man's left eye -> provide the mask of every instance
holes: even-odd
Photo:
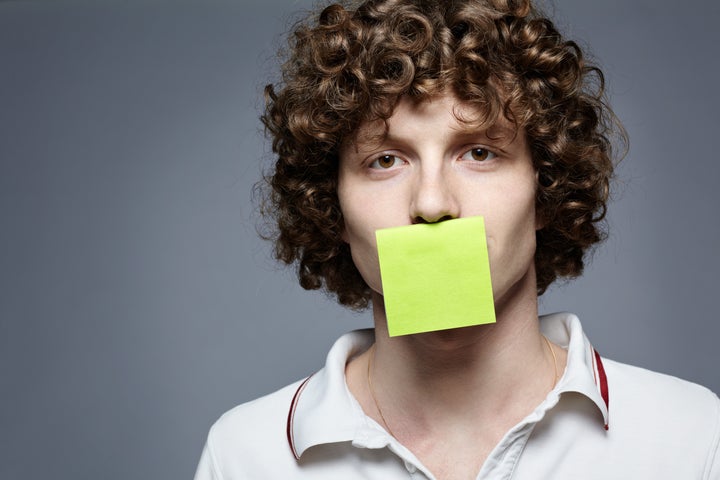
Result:
[[[484,148],[476,147],[464,153],[461,157],[462,160],[482,162],[495,158],[496,154]]]

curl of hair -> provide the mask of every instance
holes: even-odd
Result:
[[[337,196],[338,150],[364,122],[388,119],[401,96],[423,98],[449,91],[481,113],[477,124],[489,125],[504,117],[526,133],[538,179],[535,207],[542,227],[538,232],[535,259],[538,295],[558,278],[581,275],[585,251],[604,237],[603,222],[614,165],[611,151],[614,138],[625,142],[624,131],[605,101],[603,72],[586,60],[577,44],[564,39],[550,20],[542,16],[527,0],[456,0],[452,2],[433,2],[422,0],[369,0],[355,7],[333,4],[293,29],[280,83],[265,87],[266,108],[262,118],[277,158],[273,169],[267,176],[263,211],[274,224],[275,256],[284,263],[297,265],[300,284],[307,289],[327,289],[342,304],[358,310],[367,306],[371,293],[352,261],[349,248],[342,240],[343,219]]]

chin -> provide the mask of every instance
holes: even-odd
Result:
[[[496,323],[486,324],[428,332],[411,335],[412,341],[421,343],[433,350],[438,351],[456,352],[461,351],[466,348],[472,348],[479,340],[487,335],[495,329]]]

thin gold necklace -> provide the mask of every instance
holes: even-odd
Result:
[[[374,359],[375,349],[376,344],[374,343],[371,347],[368,353],[369,355],[367,367],[367,380],[371,396],[385,428],[391,436],[397,438],[390,427],[377,400],[372,381],[371,371],[372,363]],[[558,380],[558,368],[556,355],[547,337],[543,335],[543,338],[553,358],[554,374],[553,382],[551,388],[554,388]]]
[[[376,344],[374,342],[371,348],[370,347],[367,369],[367,380],[371,396],[382,421],[384,426],[390,435],[397,438],[389,426],[387,421],[384,416],[377,399],[375,394],[372,382],[371,372],[371,368],[374,357]]]

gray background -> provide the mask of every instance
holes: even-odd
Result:
[[[342,332],[371,324],[369,314],[355,315],[344,311],[319,294],[302,292],[290,272],[273,265],[266,245],[256,238],[250,191],[269,152],[257,123],[261,86],[274,72],[272,57],[292,12],[308,7],[311,2],[169,1],[2,1],[0,10],[0,479],[191,478],[209,425],[226,409],[307,375],[321,365],[329,344]],[[583,279],[551,290],[542,300],[541,311],[570,310],[580,314],[594,344],[606,356],[690,379],[720,392],[717,305],[719,173],[718,158],[720,61],[716,51],[720,4],[710,1],[637,1],[556,0],[556,17],[565,32],[587,44],[605,67],[614,106],[631,135],[631,151],[619,170],[620,183],[610,210],[611,238],[596,254]]]

